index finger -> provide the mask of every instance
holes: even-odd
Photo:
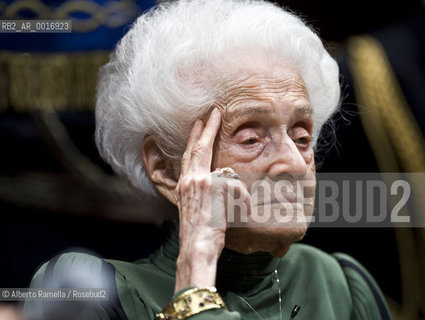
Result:
[[[218,132],[221,125],[221,112],[218,108],[214,108],[209,118],[201,135],[199,140],[195,146],[195,148],[200,148],[194,152],[191,153],[191,166],[201,168],[205,168],[210,171],[213,149],[214,142]]]
[[[198,119],[197,119],[194,124],[190,133],[186,147],[185,151],[183,154],[181,162],[181,173],[182,175],[186,173],[188,169],[190,164],[191,154],[193,146],[199,139],[202,133],[204,125],[203,124],[202,120]]]

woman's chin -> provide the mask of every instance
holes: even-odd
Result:
[[[288,251],[292,243],[302,240],[308,227],[290,228],[274,228],[268,227],[266,228],[231,228],[226,231],[226,238],[225,247],[242,254],[251,254],[257,252],[267,252],[276,257],[283,257]]]

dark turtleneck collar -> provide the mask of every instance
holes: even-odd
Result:
[[[229,290],[235,292],[248,290],[273,274],[273,272],[277,267],[281,259],[272,257],[269,253],[262,252],[246,255],[241,254],[225,248],[222,253],[218,263],[217,278],[216,286],[221,291],[225,291]],[[170,229],[166,238],[160,249],[149,258],[153,264],[171,276],[175,276],[176,268],[176,262],[179,252],[178,230],[174,229]]]

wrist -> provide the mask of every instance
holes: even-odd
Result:
[[[191,286],[196,287],[210,287],[215,285],[218,256],[216,255],[211,255],[210,253],[194,251],[189,252],[183,251],[179,254],[176,264],[176,281],[175,292]]]

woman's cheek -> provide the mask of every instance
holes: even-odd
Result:
[[[235,165],[239,163],[246,163],[251,162],[260,157],[263,152],[264,148],[264,144],[260,143],[256,145],[245,145],[237,143],[233,141],[234,142],[223,142],[218,145],[216,159],[217,167],[223,167]]]
[[[214,155],[213,164],[213,168],[216,169],[216,168],[231,167],[236,163],[240,161],[240,159],[242,156],[234,146],[232,143],[226,140],[223,140],[218,143],[215,154]]]
[[[258,141],[258,142],[252,145],[236,144],[238,145],[234,148],[239,151],[238,152],[240,156],[243,160],[245,162],[251,162],[257,159],[267,153],[267,148],[268,146],[267,141],[261,140]]]

